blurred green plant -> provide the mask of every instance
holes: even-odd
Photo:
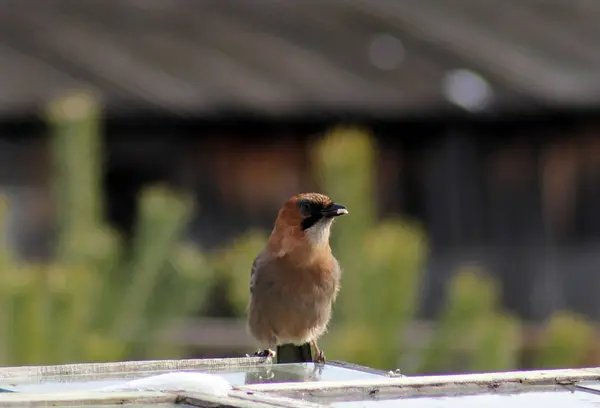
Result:
[[[348,207],[351,215],[336,222],[331,241],[334,252],[343,268],[342,289],[335,307],[333,325],[337,329],[324,339],[329,358],[349,360],[378,367],[393,368],[401,347],[401,333],[413,319],[419,287],[419,277],[426,250],[426,240],[422,228],[411,220],[400,218],[388,219],[382,222],[377,221],[377,203],[375,199],[377,148],[369,132],[358,128],[338,128],[327,134],[321,142],[316,144],[313,154],[313,169],[322,190]]]
[[[236,239],[227,247],[217,251],[213,255],[212,259],[216,274],[220,279],[224,280],[228,289],[228,296],[233,308],[243,315],[245,312],[249,298],[249,291],[250,269],[255,257],[263,248],[269,236],[263,231],[251,230]]]
[[[586,365],[586,358],[593,350],[596,334],[591,322],[581,316],[567,311],[563,311],[553,315],[545,325],[545,328],[540,338],[540,343],[537,348],[534,359],[533,366],[541,368],[556,368]]]
[[[192,211],[192,203],[185,195],[160,185],[144,189],[140,194],[134,235],[125,252],[125,241],[103,221],[101,184],[102,158],[99,110],[93,97],[77,93],[55,101],[48,110],[54,168],[53,182],[57,213],[58,236],[55,261],[39,265],[21,260],[1,241],[0,250],[0,364],[17,365],[185,356],[185,350],[159,341],[157,334],[168,323],[200,309],[216,279],[226,284],[228,301],[242,317],[247,306],[250,265],[267,240],[267,231],[249,231],[221,249],[210,254],[179,240]],[[342,289],[336,304],[331,332],[322,339],[328,358],[345,360],[385,369],[402,368],[402,354],[417,355],[409,370],[416,373],[499,370],[518,368],[523,346],[521,323],[500,308],[498,283],[483,271],[473,268],[460,268],[448,286],[446,306],[429,337],[418,350],[408,350],[412,345],[405,342],[406,334],[414,328],[423,267],[428,248],[426,233],[419,223],[401,216],[378,220],[375,199],[377,147],[368,130],[342,127],[331,131],[314,146],[312,166],[321,190],[348,207],[352,215],[336,222],[332,237],[332,247],[343,268]],[[567,312],[552,316],[533,353],[535,367],[559,367],[583,365],[593,350],[595,332],[589,321]],[[10,203],[0,198],[0,229],[4,226]]]
[[[124,254],[122,238],[103,221],[101,185],[101,163],[102,153],[98,105],[89,94],[73,94],[57,100],[50,105],[47,116],[50,125],[54,170],[54,195],[56,200],[58,235],[55,261],[47,264],[33,264],[17,259],[3,241],[0,251],[0,364],[11,365],[120,360],[134,356],[157,357],[167,354],[171,357],[183,356],[184,351],[160,343],[155,334],[169,321],[199,307],[204,300],[212,273],[211,266],[203,253],[178,240],[192,211],[191,201],[183,195],[160,186],[145,189],[140,193],[139,210],[130,252]],[[9,204],[5,198],[1,202],[0,223],[5,222]]]
[[[522,323],[501,308],[498,282],[478,268],[466,267],[459,269],[448,286],[445,308],[425,343],[416,349],[404,340],[408,331],[415,330],[416,310],[424,262],[428,250],[426,232],[417,222],[403,217],[378,220],[375,198],[377,147],[368,129],[341,127],[332,130],[314,146],[312,168],[322,191],[348,207],[351,215],[336,222],[331,239],[333,249],[343,268],[342,288],[336,305],[331,329],[321,342],[329,358],[350,361],[384,369],[404,368],[401,356],[410,353],[412,362],[406,372],[466,372],[513,369],[519,367],[522,350]],[[559,315],[552,319],[536,357],[538,366],[570,366],[581,364],[584,351],[589,349],[591,325],[583,320]],[[247,300],[248,275],[253,256],[261,249],[267,236],[252,232],[221,253],[221,269],[229,271],[230,293],[239,313],[243,315]],[[576,333],[577,339],[570,338],[568,333]]]
[[[425,347],[420,372],[461,371],[472,372],[490,370],[504,370],[516,367],[520,328],[516,319],[503,312],[500,307],[498,286],[494,280],[475,268],[463,268],[450,283],[447,304],[437,324],[429,344]]]

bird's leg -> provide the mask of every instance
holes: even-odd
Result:
[[[315,339],[314,341],[313,339],[312,344],[315,350],[315,355],[314,362],[320,364],[325,364],[325,356],[322,350],[320,350]]]
[[[264,350],[258,350],[255,354],[255,356],[264,357],[269,357],[273,358],[276,356],[276,352],[274,351],[276,348],[276,339],[273,335],[272,337],[271,335],[268,348]]]
[[[254,356],[261,357],[269,357],[273,358],[276,356],[276,352],[270,348],[262,350],[258,349],[254,354]]]

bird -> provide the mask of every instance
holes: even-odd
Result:
[[[333,254],[329,243],[331,228],[335,218],[349,213],[346,207],[333,201],[326,195],[314,192],[297,194],[287,200],[279,211],[267,243],[252,263],[250,277],[250,296],[247,308],[247,327],[250,334],[267,349],[257,351],[254,356],[275,357],[275,348],[282,350],[290,344],[299,356],[311,356],[311,344],[315,351],[314,363],[325,363],[325,355],[316,342],[326,331],[331,317],[333,305],[339,292],[342,271],[339,263]]]

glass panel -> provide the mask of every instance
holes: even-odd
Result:
[[[77,375],[52,376],[10,379],[6,378],[0,380],[0,388],[10,391],[34,393],[46,393],[88,390],[97,390],[106,387],[117,387],[127,386],[127,381],[154,376],[170,372],[199,372],[215,374],[227,381],[232,385],[238,385],[277,382],[337,381],[382,378],[382,375],[352,369],[329,365],[322,367],[317,367],[312,363],[300,363],[298,364],[279,364],[259,366],[236,366],[216,369],[156,371]]]
[[[336,408],[382,408],[391,407],[414,408],[467,408],[471,407],[502,408],[506,407],[519,408],[542,407],[546,408],[581,407],[600,407],[600,396],[584,392],[558,391],[533,392],[504,394],[485,394],[439,397],[423,396],[423,397],[379,399],[374,398],[360,401],[352,400],[346,396],[329,397],[325,396],[308,398],[302,397],[301,399],[323,404],[329,407]]]
[[[600,393],[600,382],[596,381],[582,381],[577,383],[577,387],[590,390],[590,392]]]
[[[295,364],[277,364],[270,366],[252,367],[250,372],[243,374],[244,378],[240,377],[232,378],[230,382],[234,385],[238,385],[262,383],[302,382],[319,381],[346,381],[385,378],[387,377],[378,374],[342,367],[327,364],[323,367],[316,366],[312,363],[299,363]]]
[[[174,403],[170,404],[158,403],[154,404],[150,403],[140,404],[133,404],[127,403],[125,406],[128,408],[190,408],[193,406],[184,404],[176,404]],[[95,405],[97,404],[89,405],[70,405],[62,403],[60,405],[65,407],[72,408],[114,408],[117,406],[122,406],[122,404],[116,403],[112,405]]]

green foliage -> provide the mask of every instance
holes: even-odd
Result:
[[[193,209],[188,196],[159,185],[141,191],[133,239],[126,243],[102,218],[100,112],[91,96],[82,94],[62,98],[51,105],[46,116],[52,132],[52,150],[54,161],[54,186],[58,232],[55,262],[36,264],[20,260],[0,241],[0,364],[13,365],[173,357],[183,356],[186,351],[158,341],[157,331],[201,307],[216,279],[227,288],[227,300],[242,317],[247,306],[250,265],[267,240],[267,231],[249,231],[221,250],[209,254],[179,240]],[[404,340],[415,328],[415,317],[423,266],[428,249],[425,231],[416,221],[400,217],[378,220],[375,189],[377,148],[371,135],[362,128],[337,128],[314,146],[312,166],[321,190],[348,207],[351,215],[336,221],[332,237],[332,247],[343,268],[342,288],[335,309],[330,333],[321,341],[328,357],[386,369],[404,368],[399,357],[409,353],[413,357],[412,372],[430,372],[504,370],[518,367],[521,350],[521,323],[501,309],[497,282],[476,268],[461,268],[449,285],[446,306],[432,333],[418,351]],[[534,353],[535,367],[563,367],[583,364],[593,346],[594,332],[590,323],[575,315],[564,313],[552,317]],[[7,200],[0,198],[0,229],[10,208]]]
[[[222,250],[217,252],[212,258],[214,267],[217,272],[217,276],[226,281],[228,290],[229,300],[234,308],[239,311],[240,315],[244,315],[249,299],[249,286],[251,266],[256,256],[263,248],[268,237],[266,233],[262,231],[250,231],[238,238],[234,240],[232,244]]]
[[[538,349],[534,359],[534,366],[542,368],[561,368],[573,366],[585,365],[585,356],[593,350],[595,333],[592,325],[584,318],[573,313],[567,312],[562,312],[554,315],[547,323]]]
[[[422,227],[413,220],[400,217],[378,220],[374,189],[377,149],[369,132],[358,128],[336,128],[314,146],[312,166],[321,190],[349,208],[350,215],[336,221],[331,238],[332,247],[343,268],[342,289],[336,303],[331,330],[321,341],[328,357],[386,369],[400,367],[407,373],[506,370],[519,367],[522,342],[522,324],[501,308],[498,283],[483,271],[473,268],[461,268],[449,284],[446,306],[427,342],[417,349],[403,340],[415,329],[417,298],[420,292],[423,264],[428,251],[426,235]],[[571,317],[556,316],[551,322],[542,347],[537,356],[537,366],[565,366],[579,364],[589,346],[591,325]],[[243,315],[247,300],[248,274],[253,257],[262,247],[267,236],[252,232],[221,253],[217,264],[230,281],[230,293],[239,313]],[[412,361],[407,370],[400,357],[408,353]]]
[[[184,196],[159,185],[142,191],[139,201],[139,215],[131,245],[132,250],[126,254],[122,240],[102,219],[101,170],[101,139],[99,135],[98,110],[93,98],[87,95],[72,95],[53,102],[48,112],[48,121],[51,126],[54,163],[54,188],[57,212],[58,237],[55,263],[33,264],[17,259],[4,244],[0,245],[0,317],[0,364],[11,365],[117,360],[138,356],[151,358],[164,354],[165,347],[156,340],[156,331],[172,320],[198,308],[205,297],[212,269],[204,254],[178,241],[192,210],[191,202]],[[0,221],[5,221],[8,203],[3,199]],[[170,348],[170,357],[182,356],[182,351]]]
[[[493,279],[476,270],[465,268],[458,273],[450,284],[447,304],[438,323],[430,343],[424,352],[421,372],[502,370],[514,367],[518,341],[518,326],[515,320],[500,310],[497,286]]]
[[[369,134],[358,129],[340,128],[333,131],[315,147],[313,167],[322,189],[337,201],[347,206],[351,215],[337,221],[332,233],[332,247],[343,268],[342,288],[335,309],[333,326],[338,327],[339,336],[332,335],[325,340],[330,358],[344,359],[391,369],[395,363],[401,344],[398,336],[412,320],[418,292],[420,270],[427,244],[421,227],[412,221],[399,218],[387,220],[381,223],[377,221],[377,204],[374,199],[376,147]]]

